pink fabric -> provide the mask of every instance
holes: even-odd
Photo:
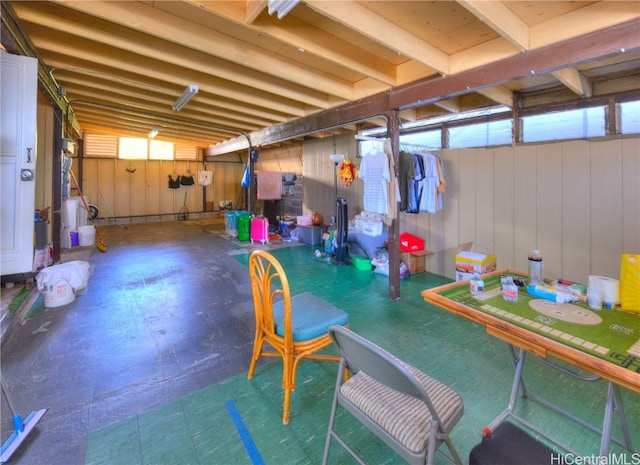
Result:
[[[280,199],[282,194],[282,176],[280,172],[260,171],[256,171],[257,181],[257,199],[262,200],[267,200]]]

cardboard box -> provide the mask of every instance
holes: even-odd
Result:
[[[383,221],[362,221],[362,231],[365,235],[374,236],[378,236],[382,234],[383,230]]]
[[[414,274],[418,273],[425,272],[426,268],[425,260],[426,256],[431,252],[422,250],[424,251],[410,252],[400,252],[400,257],[401,261],[405,263],[409,269],[410,274]]]
[[[481,274],[490,272],[496,270],[497,264],[496,256],[472,251],[467,250],[461,251],[456,255],[456,272],[471,273],[476,272]]]
[[[424,250],[424,241],[423,239],[406,232],[402,232],[399,237],[399,247],[401,252],[415,252]]]

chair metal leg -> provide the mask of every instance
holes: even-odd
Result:
[[[336,382],[329,421],[327,435],[325,443],[325,447],[323,456],[322,465],[327,465],[332,441],[334,433],[333,431],[335,423],[336,411],[337,413],[338,395],[339,389],[343,381],[347,377],[349,372],[344,359],[341,359]],[[341,372],[344,375],[342,380],[340,376]]]
[[[450,437],[445,438],[445,442],[449,450],[454,463],[457,465],[463,465],[463,463],[457,451],[457,450],[454,446],[452,441]]]

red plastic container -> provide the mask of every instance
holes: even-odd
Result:
[[[424,241],[423,239],[406,232],[400,234],[399,239],[399,245],[400,251],[409,252],[415,252],[424,250]]]

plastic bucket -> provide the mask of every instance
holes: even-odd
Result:
[[[45,284],[42,290],[44,302],[44,306],[48,308],[52,308],[65,305],[74,301],[76,296],[73,287],[63,278],[62,278],[52,284]]]
[[[81,226],[78,228],[79,244],[81,246],[91,246],[95,245],[96,231],[94,226]]]
[[[66,278],[72,283],[76,284],[74,288],[76,296],[84,293],[88,287],[90,263],[89,262],[83,261],[71,261],[56,265],[57,269],[65,270]],[[80,282],[80,284],[76,283]]]

